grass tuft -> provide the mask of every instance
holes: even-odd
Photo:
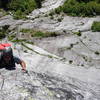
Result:
[[[78,32],[72,32],[75,34],[79,36],[83,35],[82,34],[79,30]]]
[[[100,32],[100,22],[94,21],[91,28],[93,32]]]
[[[56,37],[58,34],[55,32],[45,32],[31,29],[22,29],[21,31],[22,33],[31,34],[32,37],[36,37],[40,38],[47,37]]]

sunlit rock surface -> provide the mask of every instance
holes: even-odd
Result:
[[[21,70],[20,64],[16,66],[16,70],[12,70],[0,69],[0,89],[1,87],[0,95],[0,99],[3,100],[24,100],[22,99],[28,100],[32,99],[32,100],[36,99],[37,100],[43,99],[41,100],[99,100],[100,98],[99,93],[100,95],[100,78],[96,76],[100,76],[100,72],[97,68],[93,67],[87,68],[81,66],[77,66],[72,64],[70,64],[66,61],[67,62],[64,62],[57,56],[51,54],[45,51],[38,47],[30,45],[31,44],[26,44],[23,46],[17,45],[17,43],[14,47],[15,55],[20,56],[22,60],[23,59],[24,59],[27,65],[27,67],[28,73],[23,73]],[[29,47],[33,50],[31,51],[25,47]],[[17,50],[22,49],[19,51]]]

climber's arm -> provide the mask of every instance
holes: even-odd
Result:
[[[22,60],[21,59],[20,64],[22,68],[22,70],[26,71],[26,63]]]
[[[20,64],[22,68],[22,70],[26,71],[26,63],[24,61],[19,58],[14,56],[14,59],[15,63]]]

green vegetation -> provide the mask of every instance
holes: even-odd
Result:
[[[9,29],[9,25],[5,25],[5,26],[0,27],[0,39],[5,38],[9,31],[8,27]]]
[[[92,31],[96,32],[96,31],[100,32],[100,22],[98,22],[94,21],[91,28],[92,30]]]
[[[100,0],[66,0],[66,2],[62,5],[64,6],[60,6],[60,7],[55,9],[55,13],[59,14],[61,12],[67,13],[68,15],[77,16],[84,16],[82,17],[87,16],[91,16],[100,15]]]
[[[55,18],[52,16],[49,18],[53,20]]]
[[[24,39],[15,39],[10,41],[14,42],[18,42],[16,43],[20,42],[23,43],[21,42],[26,42],[28,40]]]
[[[16,34],[13,34],[8,36],[8,40],[11,41],[16,37]]]
[[[83,58],[87,63],[88,59],[86,56],[83,56]]]
[[[55,13],[58,14],[60,14],[61,10],[62,12],[63,7],[61,6],[59,7],[56,9],[55,8]]]
[[[41,2],[45,0],[35,0],[38,8],[41,8],[42,7]]]
[[[8,14],[7,13],[5,10],[1,9],[0,10],[0,17],[2,17]]]
[[[69,64],[72,64],[73,62],[73,60],[69,60]]]
[[[0,0],[0,8],[2,8],[8,11],[11,11],[15,19],[26,18],[24,17],[35,9],[37,8],[41,8],[41,2],[44,0]]]
[[[98,55],[100,54],[98,51],[95,51],[95,54]]]
[[[0,39],[5,38],[6,34],[2,32],[1,28],[0,30]]]
[[[57,33],[53,32],[45,32],[36,30],[28,29],[22,29],[21,31],[22,33],[26,33],[31,34],[32,37],[36,37],[40,38],[45,37],[54,37],[58,35]]]
[[[55,13],[56,12],[52,11],[49,13],[49,16],[53,16]]]
[[[9,41],[16,43],[23,43],[24,42],[30,44],[35,44],[33,42],[29,41],[26,39],[19,39],[15,37],[11,37],[13,36],[9,37],[11,36],[8,37]],[[12,39],[11,40],[11,38],[12,38]]]
[[[28,14],[36,8],[37,8],[37,6],[35,0],[11,0],[11,1],[8,5],[8,9],[12,11],[13,11],[13,15],[15,19],[25,18],[26,14]]]
[[[76,32],[72,32],[75,34],[79,36],[81,36],[82,35],[80,31]]]
[[[59,23],[60,22],[64,19],[62,18],[59,18],[57,19]]]

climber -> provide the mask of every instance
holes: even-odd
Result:
[[[10,44],[6,43],[7,44],[0,44],[0,68],[5,68],[9,70],[11,70],[15,69],[15,63],[20,64],[22,68],[23,71],[26,71],[26,66],[25,62],[17,57],[13,56],[13,52]]]

